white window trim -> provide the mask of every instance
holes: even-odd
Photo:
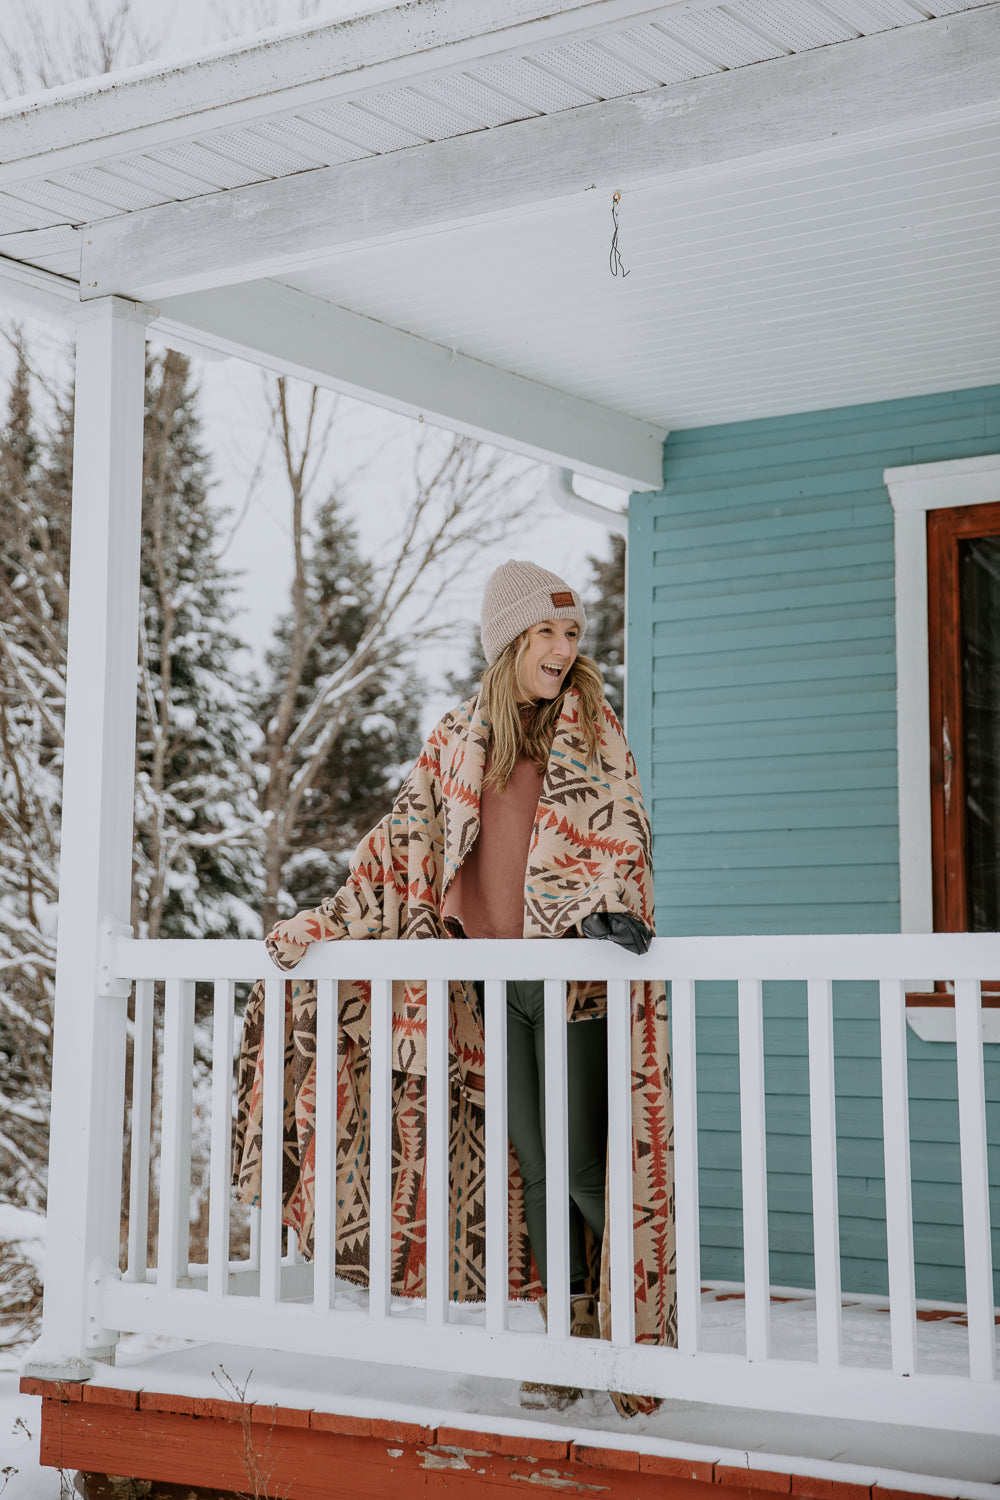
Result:
[[[900,907],[900,929],[903,933],[933,931],[930,785],[926,512],[933,509],[1000,502],[1000,453],[979,457],[885,469],[884,476],[894,513]]]

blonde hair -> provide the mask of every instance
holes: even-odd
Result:
[[[600,669],[592,658],[581,654],[577,656],[560,691],[553,700],[539,699],[530,717],[521,718],[525,705],[520,679],[520,665],[528,648],[529,634],[525,632],[507,646],[482,676],[481,706],[491,728],[490,769],[486,781],[501,793],[506,788],[519,756],[524,754],[544,773],[556,725],[567,693],[572,690],[578,694],[580,702],[580,731],[585,743],[588,762],[596,757],[599,743],[599,726],[603,716],[604,684]]]

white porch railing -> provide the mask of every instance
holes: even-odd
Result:
[[[257,942],[115,941],[112,948],[114,977],[136,983],[127,1270],[95,1269],[77,1291],[96,1346],[115,1328],[289,1351],[364,1359],[462,1373],[545,1380],[727,1405],[991,1433],[1000,1427],[979,980],[1000,974],[1000,939],[991,935],[857,936],[660,939],[639,959],[605,942],[376,942],[314,945],[295,974],[318,981],[315,1258],[310,1265],[280,1250],[283,982]],[[918,1362],[909,1146],[905,990],[927,984],[926,976],[954,980],[969,1362],[968,1377],[924,1373]],[[882,1088],[892,1369],[863,1369],[842,1364],[832,984],[841,979],[879,982]],[[771,1349],[762,982],[807,980],[810,1114],[817,1362],[773,1358]],[[679,1348],[666,1350],[633,1343],[630,1071],[628,979],[656,977],[670,982],[674,1097]],[[702,1346],[697,1143],[695,984],[737,980],[746,1356],[705,1352]],[[568,1249],[565,1118],[565,983],[580,975],[608,980],[612,1341],[569,1340],[567,1333]],[[550,1331],[518,1332],[508,1326],[504,979],[545,979]],[[487,1152],[487,1301],[477,1320],[451,1321],[447,1293],[447,979],[458,972],[485,980]],[[391,982],[395,977],[428,981],[427,1300],[404,1309],[389,1298]],[[335,1306],[334,1193],[337,978],[371,979],[371,1288],[366,1308]],[[247,1260],[231,1260],[229,1238],[235,984],[266,978],[263,1183],[259,1235]],[[188,1264],[195,982],[215,984],[208,1265]],[[157,1254],[146,1263],[154,999],[162,982],[164,1003]],[[121,1120],[123,1099],[105,1096],[98,1107]],[[112,1192],[101,1212],[117,1223],[122,1204]],[[108,993],[123,1033],[127,999]]]

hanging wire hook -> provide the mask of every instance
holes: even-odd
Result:
[[[630,273],[623,264],[618,247],[619,228],[618,211],[618,205],[622,196],[618,190],[613,193],[612,208],[613,232],[610,250],[610,266],[611,274],[616,277],[620,274],[624,278]]]

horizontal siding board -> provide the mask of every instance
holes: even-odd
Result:
[[[823,870],[830,866],[848,865],[855,868],[860,853],[865,853],[872,864],[889,861],[895,870],[895,844],[885,838],[883,829],[828,829],[820,843],[812,831],[790,830],[768,842],[758,841],[745,829],[733,835],[727,853],[727,869],[782,869],[790,873],[810,869]],[[658,849],[666,865],[681,863],[691,877],[697,870],[718,870],[718,854],[697,835],[683,836],[675,835],[658,840]]]
[[[670,588],[673,582],[692,588],[698,584],[749,578],[753,588],[767,587],[771,579],[778,581],[792,572],[800,579],[818,572],[829,578],[831,571],[870,567],[886,570],[886,542],[891,543],[891,531],[866,536],[864,531],[850,543],[826,541],[821,537],[809,537],[807,545],[783,547],[780,552],[772,548],[753,548],[713,549],[711,556],[696,560],[689,557],[680,557],[668,548],[659,549],[653,554],[660,587]]]
[[[651,714],[647,709],[647,722],[661,728],[672,723],[679,728],[721,726],[731,729],[742,724],[757,725],[771,723],[784,729],[812,720],[831,708],[829,693],[822,696],[809,692],[809,684],[802,684],[797,700],[749,688],[735,687],[729,692],[698,693],[695,689],[685,695],[663,692],[653,698]],[[851,718],[862,718],[869,712],[884,713],[885,684],[878,679],[867,681],[867,691],[841,686],[837,700]]]
[[[896,787],[896,756],[884,755],[881,764],[852,764],[848,757],[839,765],[822,764],[824,757],[816,756],[800,761],[778,762],[756,773],[748,767],[739,772],[729,767],[724,772],[726,797],[738,797],[758,789],[761,796],[783,796],[804,795],[817,798],[831,792]],[[665,793],[694,796],[705,792],[717,779],[716,767],[681,763],[665,767],[653,780],[653,796]]]
[[[654,724],[653,744],[655,752],[658,730],[664,746],[671,751],[677,763],[738,760],[743,763],[752,758],[772,757],[779,748],[783,757],[790,760],[794,758],[858,753],[870,749],[896,752],[895,724],[872,722],[875,715],[841,719],[836,716],[799,721],[783,733],[779,742],[772,728],[759,722],[738,725],[734,732],[694,725]]]
[[[697,911],[706,898],[724,901],[733,913],[733,921],[745,926],[745,917],[741,921],[741,912],[760,909],[759,877],[741,882],[726,879],[706,880],[699,887],[685,891],[683,886],[666,887],[666,902],[678,921],[688,909]],[[852,886],[849,880],[841,882],[819,878],[812,882],[808,892],[817,907],[835,904],[846,907],[851,901],[882,901],[891,899],[898,886],[898,878],[894,875],[881,881],[863,880]],[[771,896],[776,905],[784,901],[793,901],[801,895],[796,881],[784,880],[773,885]]]
[[[673,433],[665,445],[663,492],[633,497],[629,587],[630,727],[651,809],[659,932],[680,934],[893,931],[899,926],[896,757],[893,517],[881,476],[886,467],[975,456],[1000,449],[1000,388],[990,387]],[[878,999],[875,985],[836,984],[834,990],[838,1146],[844,1287],[858,1291],[886,1291]],[[765,984],[766,1120],[773,1278],[807,1285],[812,1266],[805,987]],[[960,1300],[964,1292],[954,1047],[926,1043],[908,1036],[912,1171],[918,1294]],[[739,1090],[735,986],[697,985],[699,1136],[704,1275],[741,1277]],[[1000,1067],[987,1048],[988,1130],[1000,1134]],[[1000,1142],[992,1150],[991,1175],[1000,1180]],[[1000,1183],[990,1190],[1000,1226]]]
[[[698,591],[681,596],[678,591],[656,588],[647,617],[654,630],[660,624],[678,621],[686,625],[692,641],[717,621],[728,620],[728,628],[735,631],[762,618],[766,623],[788,623],[788,611],[796,611],[796,622],[806,625],[812,620],[848,620],[858,615],[874,628],[882,619],[884,612],[861,608],[873,604],[892,607],[894,600],[893,578],[880,570],[877,575],[860,581],[855,577],[832,583],[828,580],[814,580],[806,587],[786,578],[781,580],[768,592],[723,594]]]
[[[842,590],[841,597],[849,610],[852,596],[858,585],[878,581],[889,584],[889,588],[882,591],[883,601],[894,598],[891,573],[882,562],[864,566],[858,564],[843,566],[839,551],[811,574],[801,569],[794,572],[794,586],[790,576],[779,571],[746,575],[739,589],[733,589],[731,575],[725,574],[710,580],[702,576],[688,583],[684,578],[675,579],[670,588],[659,588],[659,598],[669,598],[674,606],[697,600],[710,601],[715,598],[735,599],[742,609],[751,607],[755,595],[765,597],[768,608],[772,608],[780,595],[790,589],[797,594],[800,604],[822,596],[816,592],[836,586]]]
[[[875,932],[883,930],[884,924],[872,915],[872,907],[844,906],[821,902],[817,907],[803,909],[807,912],[808,930],[818,934],[834,934],[846,932]],[[728,930],[734,935],[787,935],[790,922],[783,908],[760,907],[743,909],[738,918],[734,916]],[[692,908],[683,914],[683,929],[692,936],[709,937],[718,934],[717,921],[702,909]]]
[[[716,649],[689,652],[683,634],[676,630],[662,632],[664,655],[669,657],[665,669],[670,675],[671,691],[682,690],[685,680],[694,678],[699,688],[737,680],[746,682],[750,673],[754,682],[785,681],[798,666],[804,672],[811,670],[811,679],[817,681],[854,674],[845,672],[845,664],[858,672],[893,672],[895,665],[894,643],[884,635],[866,633],[850,638],[807,639],[768,645],[742,640],[728,650]],[[668,661],[674,650],[685,652],[683,661]]]
[[[804,655],[824,649],[829,651],[860,648],[869,643],[875,643],[870,649],[886,649],[887,644],[894,644],[892,622],[883,617],[873,620],[868,618],[848,619],[834,617],[800,621],[794,642],[788,642],[787,620],[778,618],[759,621],[749,617],[739,628],[739,646],[734,648],[733,636],[734,622],[730,621],[718,630],[702,629],[693,637],[687,621],[656,622],[653,633],[656,649],[668,652],[675,646],[683,645],[690,660],[737,652],[741,660],[746,660],[750,652],[767,652],[769,657],[781,659],[782,654],[795,650]]]
[[[689,524],[681,524],[681,517],[671,517],[673,524],[654,529],[654,545],[658,561],[664,551],[678,560],[708,550],[726,555],[741,545],[749,546],[758,552],[773,548],[782,554],[802,547],[804,543],[842,542],[842,527],[846,522],[862,533],[872,533],[871,540],[884,533],[887,523],[876,492],[866,513],[854,495],[827,495],[815,497],[812,504],[780,505],[769,499],[758,507],[741,509],[739,522],[734,521],[724,506],[709,516],[700,505],[687,519]],[[657,547],[657,536],[663,536],[663,546]]]

